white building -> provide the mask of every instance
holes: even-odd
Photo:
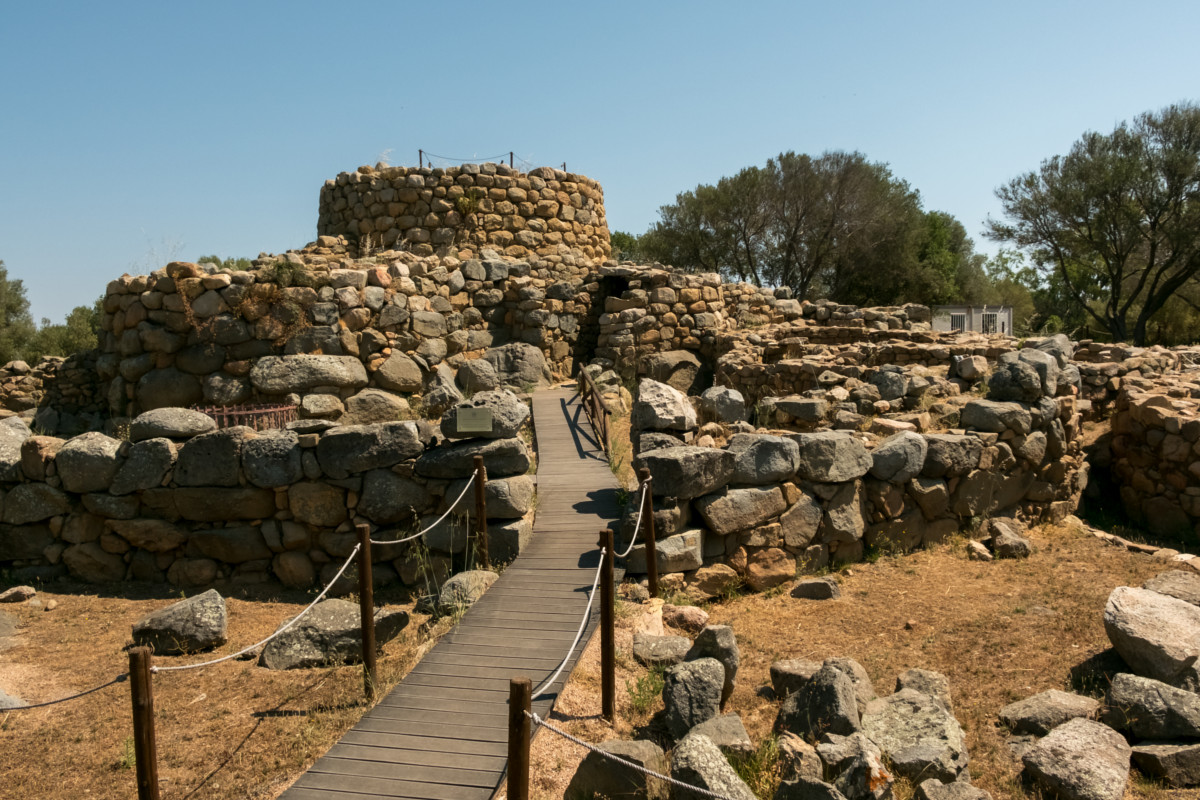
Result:
[[[993,306],[941,305],[933,307],[932,328],[937,331],[969,331],[987,334],[999,334],[1012,335],[1012,306]]]

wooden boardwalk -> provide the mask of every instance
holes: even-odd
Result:
[[[533,540],[487,592],[390,693],[282,795],[283,800],[375,800],[380,797],[443,800],[487,800],[503,779],[507,752],[508,682],[515,675],[528,675],[536,689],[562,662],[579,627],[598,564],[597,534],[618,518],[617,483],[574,392],[558,389],[533,394],[533,415],[538,451],[538,503]],[[599,620],[598,597],[588,627],[576,652],[548,693],[533,702],[533,710],[545,718]]]

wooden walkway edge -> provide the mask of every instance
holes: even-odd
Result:
[[[597,534],[618,518],[617,483],[576,396],[568,389],[537,391],[533,396],[533,418],[538,449],[536,518],[532,541],[485,594],[392,691],[281,796],[285,800],[376,800],[382,797],[421,800],[487,800],[503,780],[507,756],[509,678],[518,675],[530,677],[535,689],[559,667],[579,627],[598,564]],[[546,718],[599,620],[598,597],[580,645],[547,694],[533,702],[533,711]]]

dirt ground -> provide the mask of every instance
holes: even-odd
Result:
[[[967,734],[973,780],[999,800],[1026,797],[996,717],[1002,705],[1052,687],[1102,692],[1104,679],[1088,671],[1107,662],[1101,610],[1115,585],[1138,585],[1169,565],[1104,543],[1079,530],[1035,529],[1036,553],[1029,561],[968,562],[961,543],[857,565],[837,575],[844,596],[834,601],[795,600],[783,592],[737,597],[707,606],[712,622],[733,625],[741,650],[741,666],[730,708],[740,713],[754,742],[768,741],[779,703],[769,695],[769,666],[776,659],[849,656],[863,663],[881,695],[892,692],[896,675],[911,667],[938,670],[950,677],[955,711]],[[164,798],[274,798],[363,714],[361,667],[271,673],[246,661],[232,661],[200,670],[155,676],[156,718]],[[128,684],[119,684],[72,703],[34,711],[0,713],[0,748],[5,766],[0,798],[127,798],[135,794]],[[126,670],[130,624],[178,595],[109,596],[85,587],[57,588],[37,598],[59,602],[52,612],[22,604],[0,609],[17,620],[16,645],[0,653],[0,688],[33,703],[100,684]],[[599,718],[598,641],[592,641],[559,702],[554,720],[589,742],[636,735],[662,738],[659,698],[639,713],[631,707],[637,680],[648,675],[631,657],[632,627],[642,607],[623,603],[618,608],[617,728]],[[231,652],[266,636],[310,599],[300,595],[228,597],[230,643],[217,653]],[[532,794],[540,800],[559,799],[584,752],[544,730],[534,740]],[[386,686],[394,684],[430,645],[418,615],[401,637],[388,645],[380,662]],[[1135,776],[1126,797],[1159,800],[1200,797],[1197,791],[1169,791]],[[402,606],[408,598],[384,595],[381,599]],[[210,656],[171,658],[180,663]]]

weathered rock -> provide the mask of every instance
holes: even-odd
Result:
[[[314,564],[306,553],[297,551],[288,551],[275,555],[272,562],[272,570],[282,584],[290,588],[301,589],[310,587],[315,583],[317,576]]]
[[[1195,606],[1200,606],[1200,573],[1192,571],[1186,572],[1179,570],[1172,570],[1158,575],[1150,579],[1143,584],[1143,588],[1187,602]]]
[[[826,543],[833,542],[856,542],[862,539],[865,531],[865,521],[863,515],[863,507],[859,482],[852,482],[840,486],[826,504],[820,532],[821,541]]]
[[[301,482],[292,485],[288,491],[288,506],[296,521],[320,527],[335,527],[347,518],[344,489],[321,482]]]
[[[1128,731],[1138,738],[1163,740],[1180,739],[1200,739],[1200,696],[1193,692],[1173,687],[1159,681],[1121,672],[1114,677],[1110,686],[1104,721],[1113,728]]]
[[[750,553],[747,560],[746,573],[746,583],[753,591],[760,592],[790,582],[796,575],[796,558],[780,547],[767,547]]]
[[[848,800],[836,787],[817,778],[800,776],[781,781],[774,795],[772,800]]]
[[[939,672],[915,668],[907,670],[899,675],[896,682],[895,691],[900,691],[904,689],[912,689],[930,696],[941,702],[953,714],[953,707],[949,681],[947,677]]]
[[[200,555],[214,559],[224,563],[239,564],[249,561],[262,560],[269,560],[272,556],[259,527],[214,528],[193,531],[189,538],[189,549],[194,548]]]
[[[691,661],[706,658],[714,658],[722,664],[724,675],[721,698],[722,706],[732,694],[740,661],[740,653],[732,627],[725,625],[707,625],[697,636],[686,655],[684,660]]]
[[[729,713],[712,718],[692,728],[691,734],[699,734],[707,737],[726,755],[746,756],[755,752],[755,748],[739,716],[735,713]]]
[[[706,419],[727,424],[744,421],[746,417],[746,404],[743,395],[735,389],[713,386],[700,394],[700,408]]]
[[[278,430],[263,433],[256,437],[246,438],[242,443],[241,460],[246,479],[251,483],[262,488],[272,488],[286,486],[302,479],[301,453],[298,435],[291,431]]]
[[[1120,656],[1139,674],[1193,691],[1200,690],[1200,676],[1196,656],[1200,651],[1200,608],[1178,599],[1147,590],[1130,587],[1118,587],[1110,594],[1104,613],[1105,630]]]
[[[525,343],[511,343],[500,347],[492,348],[486,351],[483,358],[491,364],[502,385],[521,391],[527,391],[534,387],[549,385],[549,371],[543,352],[533,345]]]
[[[116,473],[109,487],[109,492],[114,495],[126,495],[137,491],[159,487],[163,485],[171,471],[176,459],[176,452],[170,440],[165,438],[153,438],[137,442],[130,446],[127,456]]]
[[[481,358],[468,361],[459,367],[456,376],[456,381],[463,391],[469,393],[474,393],[496,389],[500,386],[500,381],[492,364],[486,360]]]
[[[742,583],[742,578],[733,568],[725,564],[718,563],[700,567],[687,580],[687,594],[693,600],[699,602],[722,596]],[[697,630],[707,623],[707,614],[704,615],[705,623],[701,624]]]
[[[811,544],[819,529],[823,516],[823,510],[817,498],[808,491],[801,491],[795,503],[780,516],[781,533],[784,537],[784,543],[790,548],[806,548]]]
[[[798,735],[786,732],[778,736],[777,742],[781,779],[786,782],[802,778],[821,781],[824,776],[824,768],[815,748]]]
[[[923,468],[928,449],[927,441],[923,436],[912,432],[901,432],[888,438],[871,452],[872,464],[869,472],[875,478],[897,484],[903,484],[917,476]]]
[[[1034,365],[1017,360],[1004,361],[1002,356],[990,376],[988,386],[988,398],[997,401],[1035,402],[1043,395],[1043,385],[1041,377]],[[1006,353],[1006,356],[1016,354]]]
[[[789,659],[777,661],[772,663],[769,670],[773,691],[777,698],[784,698],[803,687],[821,668],[822,664],[802,659]]]
[[[1169,786],[1182,788],[1200,786],[1200,742],[1191,744],[1139,744],[1132,747],[1132,759],[1140,771],[1147,775],[1162,780]]]
[[[426,486],[411,479],[398,475],[387,468],[364,472],[362,492],[356,512],[378,524],[410,523],[430,508],[432,501]]]
[[[146,373],[137,381],[135,394],[137,404],[141,409],[152,410],[166,407],[175,408],[184,408],[201,402],[203,398],[203,390],[198,378],[173,367],[154,369]],[[157,433],[153,436],[163,435]]]
[[[71,546],[62,552],[62,560],[73,576],[87,583],[113,583],[124,580],[126,572],[126,566],[122,557],[105,551],[98,543],[93,541]]]
[[[144,412],[134,419],[130,426],[130,437],[133,443],[155,438],[187,439],[217,430],[216,420],[201,412],[179,407],[164,407]]]
[[[733,475],[731,480],[732,484],[760,486],[790,479],[795,473],[799,457],[798,445],[790,439],[764,434],[739,433],[731,437],[727,449],[736,455]]]
[[[15,586],[0,592],[0,603],[20,603],[31,599],[36,596],[36,589],[31,586]]]
[[[454,575],[442,585],[438,599],[438,611],[443,614],[451,614],[463,610],[474,604],[499,577],[497,573],[487,570],[468,570]]]
[[[787,697],[780,710],[775,722],[775,731],[789,731],[810,740],[816,740],[826,733],[849,735],[859,730],[860,722],[854,687],[850,679],[845,673],[826,663],[807,681]]]
[[[530,417],[529,407],[508,390],[496,390],[477,393],[469,399],[458,403],[450,408],[443,416],[440,423],[442,434],[449,439],[472,438],[476,437],[489,439],[514,438]],[[492,419],[491,430],[484,432],[467,431],[462,433],[458,429],[458,413],[464,409],[483,409],[490,413]]]
[[[935,777],[947,782],[953,781],[967,768],[968,756],[963,733],[957,721],[943,705],[934,698],[911,689],[905,689],[888,697],[870,702],[862,719],[862,730],[887,756],[896,773],[911,780]]]
[[[22,445],[32,435],[28,426],[18,417],[11,417],[0,421],[0,481],[10,482],[20,480],[21,476]]]
[[[697,379],[703,365],[694,353],[684,350],[673,350],[654,354],[645,359],[644,366],[645,374],[655,381],[666,384],[686,395],[696,390]]]
[[[440,415],[464,398],[457,388],[454,381],[454,375],[447,364],[440,364],[425,377],[423,392],[423,400],[428,414]]]
[[[834,578],[813,578],[802,580],[795,585],[790,593],[793,598],[822,600],[829,599],[837,599],[841,597],[841,590]]]
[[[754,800],[754,795],[733,769],[718,747],[703,734],[688,735],[675,748],[672,754],[671,777],[686,784],[717,793],[730,800]],[[675,786],[673,793],[674,800],[708,800],[707,796]]]
[[[850,679],[855,692],[855,696],[860,715],[864,712],[867,703],[876,699],[877,695],[872,682],[864,667],[854,659],[846,657],[827,658],[822,666],[828,666],[841,671]]]
[[[375,382],[384,389],[392,391],[409,393],[421,391],[423,376],[420,366],[406,354],[398,350],[394,350],[391,354],[373,375]]]
[[[940,779],[931,778],[921,782],[917,787],[916,796],[919,800],[992,800],[991,795],[987,792],[971,785],[964,780],[960,780],[944,784]]]
[[[664,675],[663,697],[665,709],[665,721],[668,729],[674,738],[682,738],[695,726],[719,714],[721,702],[721,694],[725,671],[720,661],[713,658],[701,658],[697,660],[687,661],[667,669]]]
[[[1026,774],[1045,790],[1067,800],[1119,800],[1124,794],[1128,777],[1131,749],[1121,735],[1102,724],[1084,719],[1074,719],[1058,727],[1026,752],[1022,758]]]
[[[579,765],[564,794],[565,800],[593,800],[597,798],[629,798],[633,800],[669,800],[670,784],[596,753],[589,752]],[[609,740],[596,746],[599,750],[619,757],[659,774],[668,774],[669,767],[668,760],[662,749],[652,742],[643,740]]]
[[[1032,542],[1019,534],[1013,526],[1001,520],[991,520],[988,525],[992,533],[990,544],[996,558],[1027,558],[1032,554],[1033,550]]]
[[[789,436],[799,447],[797,474],[804,479],[816,482],[835,483],[850,481],[867,473],[873,465],[873,458],[861,442],[846,432],[825,431],[821,432],[793,434]]]
[[[156,519],[138,519],[118,520],[107,520],[106,527],[119,535],[135,547],[155,553],[168,552],[183,545],[189,536],[186,530],[168,521]]]
[[[189,440],[179,448],[174,471],[174,482],[181,487],[238,486],[242,444],[245,439],[255,435],[251,428],[244,427],[232,427],[197,436]]]
[[[755,527],[771,518],[779,515],[787,508],[781,489],[777,486],[765,487],[730,488],[695,499],[694,506],[704,519],[708,527],[715,533],[723,535]]]
[[[477,439],[467,440],[431,449],[418,459],[415,469],[419,475],[432,478],[458,478],[470,476],[474,470],[474,456],[483,456],[489,479],[525,474],[531,465],[527,448],[521,440],[513,439]]]
[[[389,467],[419,455],[425,450],[416,422],[390,422],[366,425],[340,426],[327,432],[320,438],[316,451],[317,458],[322,470],[327,476],[338,479],[369,470]]]
[[[354,356],[296,354],[280,356],[268,356],[258,359],[249,373],[250,381],[258,391],[270,395],[283,395],[291,393],[303,393],[311,389],[322,386],[359,389],[368,385],[368,377],[362,362]]]
[[[338,420],[341,425],[361,425],[392,422],[406,419],[410,414],[410,406],[405,399],[383,389],[365,388],[345,400],[345,412]]]
[[[698,633],[707,623],[709,616],[704,610],[696,606],[678,606],[668,603],[663,605],[662,610],[663,622],[668,626],[693,633]]]
[[[1043,736],[1063,723],[1076,718],[1091,718],[1099,709],[1099,703],[1095,699],[1058,690],[1049,690],[1006,706],[1000,710],[999,715],[1002,722],[1015,734],[1029,734]]]
[[[317,667],[360,662],[362,654],[361,619],[359,603],[336,599],[326,599],[317,605],[297,623],[269,642],[263,649],[258,662],[260,666],[276,670]],[[384,607],[375,613],[376,648],[381,648],[395,637],[409,622],[409,614],[405,611],[390,611]]]
[[[675,636],[661,636],[635,631],[633,639],[633,653],[635,660],[648,667],[663,666],[673,666],[683,661],[691,645],[691,641],[685,637]]]
[[[735,454],[720,449],[688,446],[680,446],[659,449],[639,455],[634,462],[635,469],[648,468],[653,479],[653,490],[656,496],[664,496],[688,499],[711,493],[716,489],[729,483],[733,473]]]
[[[847,736],[826,733],[822,738],[816,749],[821,760],[825,766],[825,775],[848,800],[883,800],[892,796],[893,777],[884,766],[882,754],[878,747],[860,732]]]
[[[696,412],[686,395],[669,385],[648,379],[643,379],[638,385],[638,394],[631,413],[631,427],[636,430],[672,430],[683,431],[694,430],[698,424]]]
[[[108,490],[120,466],[119,453],[121,442],[98,432],[89,432],[70,439],[59,450],[55,459],[55,465],[63,486],[68,492],[83,493]]]
[[[1000,402],[989,400],[977,399],[969,402],[962,408],[960,422],[962,428],[987,432],[1000,433],[1010,430],[1022,435],[1029,433],[1032,427],[1032,420],[1029,410],[1020,404],[1013,402]]]
[[[47,468],[57,453],[66,442],[62,439],[52,436],[34,435],[24,440],[20,445],[20,469],[26,479],[36,481],[43,481],[47,476]]]
[[[37,483],[23,483],[14,487],[4,496],[3,509],[3,522],[12,525],[22,525],[46,519],[66,512],[70,506],[70,500],[64,492],[47,484]]]
[[[226,643],[227,613],[224,598],[215,590],[211,589],[198,595],[185,599],[148,615],[133,625],[133,639],[135,644],[151,647],[156,655],[176,655],[212,649]]]
[[[982,442],[978,437],[952,434],[927,434],[926,438],[928,449],[922,476],[936,478],[944,477],[956,477],[977,469],[982,451]]]

